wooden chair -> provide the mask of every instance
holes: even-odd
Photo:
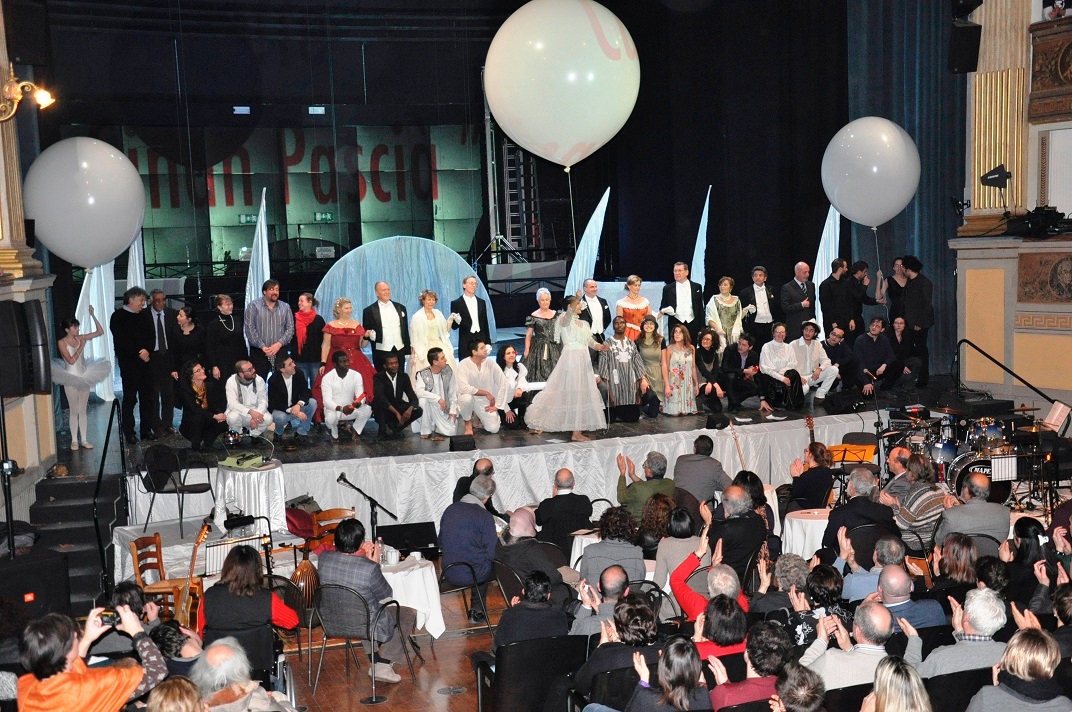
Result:
[[[306,541],[306,546],[311,550],[330,542],[330,537],[341,521],[351,518],[356,518],[355,508],[335,508],[312,513],[313,537]]]
[[[159,531],[152,535],[139,538],[129,543],[134,571],[134,580],[143,590],[146,595],[161,595],[160,608],[173,614],[177,613],[176,606],[185,583],[185,579],[168,579],[162,557],[162,546]]]

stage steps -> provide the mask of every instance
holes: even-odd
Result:
[[[30,523],[36,527],[40,536],[37,545],[67,555],[71,594],[71,612],[75,615],[85,615],[91,608],[104,602],[100,560],[93,517],[93,495],[96,485],[96,478],[62,477],[49,477],[36,484],[36,502],[30,507]],[[103,478],[99,500],[99,514],[101,521],[101,534],[104,539],[108,570],[112,570],[113,554],[111,535],[113,527],[127,524],[127,507],[125,487],[121,475],[110,475]]]

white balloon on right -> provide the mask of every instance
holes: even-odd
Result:
[[[821,166],[822,183],[829,200],[836,210],[854,222],[873,228],[890,220],[904,209],[916,194],[921,171],[918,150],[911,136],[900,126],[885,118],[869,116],[851,121],[838,131],[827,146]]]

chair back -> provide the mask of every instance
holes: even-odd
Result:
[[[826,710],[859,710],[865,697],[873,690],[873,682],[826,691],[824,706]],[[941,709],[936,707],[933,709]]]
[[[729,681],[732,682],[741,682],[746,678],[747,672],[747,668],[744,659],[744,653],[737,653],[717,657],[726,669]],[[713,689],[717,684],[713,672],[706,661],[702,661],[701,672],[705,682],[709,689]]]
[[[598,522],[602,514],[605,510],[614,506],[610,500],[605,498],[592,499],[591,502],[593,508],[592,521],[592,525],[594,528],[598,528]],[[596,506],[598,503],[602,503],[606,505],[597,513]]]
[[[704,596],[705,598],[709,596],[709,588],[707,582],[707,576],[711,566],[697,568],[686,580],[686,584],[694,591]]]
[[[523,598],[523,583],[517,573],[505,563],[495,559],[493,563],[496,580],[502,592],[508,606],[510,606],[513,597]]]
[[[318,539],[324,537],[328,534],[333,533],[339,522],[345,519],[356,517],[356,513],[355,508],[335,508],[312,513],[313,538]]]
[[[587,637],[566,635],[519,642],[501,646],[496,651],[496,662],[492,694],[494,701],[494,709],[498,712],[540,712],[543,708],[553,681],[560,676],[577,671],[586,660],[588,641]]]
[[[334,584],[322,584],[315,597],[315,609],[317,618],[321,623],[326,638],[363,639],[371,639],[369,606],[365,599],[354,589]]]
[[[152,493],[159,493],[169,491],[175,491],[175,484],[172,477],[181,471],[181,466],[177,452],[168,445],[153,445],[146,449],[143,455],[143,462],[146,472],[142,479],[147,492]]]
[[[679,487],[675,487],[673,498],[677,507],[681,507],[687,510],[692,517],[693,525],[693,533],[698,535],[702,529],[703,523],[700,513],[700,504],[696,497],[690,492]]]
[[[944,625],[921,628],[917,631],[922,643],[922,654],[924,658],[936,648],[948,645],[954,645],[956,641],[953,636],[953,629],[951,625]],[[903,657],[907,646],[907,636],[902,632],[895,632],[885,644],[886,653]]]
[[[715,712],[769,712],[770,708],[770,704],[767,698],[762,700],[730,706],[731,707],[722,707],[721,710]]]
[[[761,583],[758,571],[758,565],[763,547],[766,543],[766,539],[764,543],[755,548],[750,556],[746,566],[743,579],[741,581],[741,585],[746,595],[750,597],[754,594],[759,587]]]
[[[162,547],[160,533],[156,531],[153,535],[137,538],[129,543],[134,571],[134,578],[136,583],[143,588],[150,584],[166,579],[166,574],[162,556]]]
[[[593,676],[591,690],[588,701],[591,704],[601,704],[616,710],[623,710],[627,707],[639,681],[639,676],[631,665],[630,667],[606,671]]]
[[[652,581],[646,580],[639,581],[629,581],[628,586],[630,593],[642,596],[652,607],[661,620],[675,619],[680,623],[682,614],[674,597],[668,594]]]
[[[555,544],[550,542],[538,541],[541,547],[540,551],[544,553],[549,562],[556,568],[569,567],[569,563],[567,555]]]
[[[306,604],[304,594],[298,586],[291,580],[275,574],[264,576],[264,585],[274,594],[297,613],[299,618],[299,627],[307,625],[314,609]]]
[[[986,534],[979,534],[969,533],[967,534],[977,546],[978,554],[979,557],[988,556],[993,556],[997,558],[1001,543],[995,538]]]
[[[842,438],[842,444],[847,445],[878,446],[878,438],[874,432],[858,431],[854,431],[845,433]]]
[[[880,525],[873,523],[855,526],[847,531],[847,535],[853,546],[856,561],[866,569],[870,569],[873,559],[875,545],[880,538],[891,532]]]
[[[931,677],[924,680],[924,684],[931,701],[932,709],[944,712],[965,712],[973,697],[984,687],[991,685],[993,673],[990,667],[964,671]]]

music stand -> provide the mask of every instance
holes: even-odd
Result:
[[[873,445],[840,444],[827,447],[833,464],[841,465],[840,470],[832,470],[840,485],[840,493],[837,501],[839,505],[847,502],[847,484],[848,472],[844,469],[844,464],[874,464],[873,461],[877,447]]]

